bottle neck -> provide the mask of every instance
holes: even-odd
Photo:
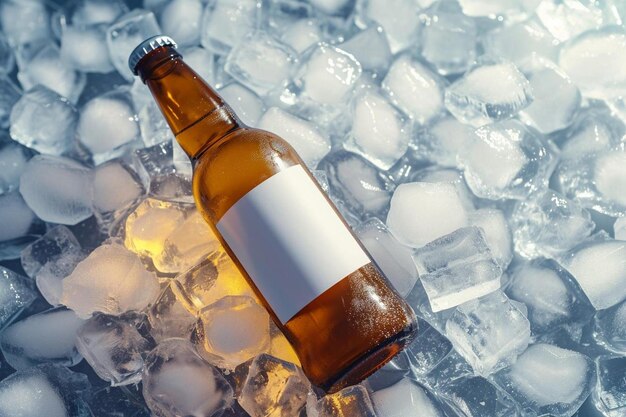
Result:
[[[184,62],[181,56],[173,47],[163,47],[152,51],[141,60],[137,66],[137,70],[143,82],[147,85],[175,136],[184,151],[193,159],[212,143],[234,129],[243,125],[231,109],[215,91],[194,71]]]

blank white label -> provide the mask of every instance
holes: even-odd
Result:
[[[343,278],[371,261],[330,205],[314,182],[299,164],[277,173],[254,188],[233,205],[217,223],[217,228],[279,319],[284,324],[308,304]]]

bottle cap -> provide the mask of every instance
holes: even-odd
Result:
[[[140,60],[150,52],[161,47],[170,46],[177,48],[177,45],[173,39],[168,36],[162,35],[158,35],[149,38],[140,43],[131,53],[128,60],[128,64],[131,71],[134,75],[138,75],[136,67]]]

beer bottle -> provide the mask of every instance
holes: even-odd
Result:
[[[314,384],[329,392],[359,382],[389,361],[413,336],[418,326],[412,310],[392,287],[320,188],[299,156],[287,142],[274,134],[244,125],[219,95],[184,62],[173,40],[166,36],[156,36],[143,41],[130,55],[129,67],[149,88],[181,147],[191,159],[193,167],[193,193],[198,209],[259,297],[272,318],[292,345],[306,374]]]

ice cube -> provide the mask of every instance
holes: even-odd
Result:
[[[180,46],[189,46],[198,44],[200,40],[202,17],[204,6],[202,1],[198,0],[174,0],[171,2],[167,3],[160,14],[160,22],[163,33],[169,34]]]
[[[128,8],[122,0],[80,0],[74,4],[70,19],[73,23],[85,25],[93,24],[110,23],[116,20],[119,16],[128,11]]]
[[[19,179],[26,166],[27,161],[31,158],[32,154],[28,149],[12,141],[8,141],[6,142],[0,142],[0,195],[10,192],[18,188],[19,184]]]
[[[377,218],[371,218],[360,225],[355,231],[358,237],[376,262],[384,274],[402,296],[406,296],[410,292],[418,278],[418,273],[412,260],[410,250],[396,240],[389,231],[383,222]]]
[[[622,27],[612,26],[603,29],[588,31],[569,42],[561,49],[558,62],[560,67],[571,79],[586,97],[601,99],[614,98],[624,94],[626,90],[626,69],[620,65],[626,58],[626,33]],[[602,61],[602,65],[597,64]]]
[[[27,417],[88,417],[92,415],[84,399],[88,395],[91,385],[86,375],[74,372],[62,366],[46,364],[34,367],[17,372],[0,382],[0,415],[4,416]]]
[[[460,0],[459,3],[465,15],[473,17],[488,17],[493,18],[497,16],[518,16],[523,10],[526,5],[523,0],[504,0],[496,2],[481,0]],[[532,2],[528,2],[529,6],[533,4]]]
[[[555,65],[548,61],[539,59],[530,64],[522,65],[521,69],[529,81],[533,94],[534,99],[532,103],[520,112],[520,119],[545,135],[568,127],[573,121],[581,102],[581,96],[578,89],[565,74]]]
[[[78,329],[84,322],[72,311],[62,307],[48,310],[30,316],[13,324],[5,329],[0,340],[0,346],[5,359],[15,370],[22,370],[41,363],[53,363],[68,366],[74,366],[83,359],[77,350],[75,342]]]
[[[304,161],[311,169],[315,169],[322,158],[330,151],[331,147],[330,139],[319,131],[314,124],[289,113],[277,107],[272,107],[263,114],[257,125],[258,128],[272,132],[289,142]]]
[[[484,208],[475,211],[469,214],[469,223],[473,226],[479,227],[482,231],[487,244],[495,261],[499,265],[505,270],[513,258],[512,234],[507,221],[503,212],[497,209]]]
[[[18,72],[17,77],[21,85],[25,89],[30,89],[40,84],[50,89],[74,103],[77,102],[86,83],[86,79],[85,75],[77,71],[61,60],[60,50],[54,42],[43,43],[39,48],[34,46],[28,50],[32,51],[24,56],[18,55]]]
[[[285,29],[278,33],[282,42],[289,46],[299,54],[301,54],[310,47],[320,41],[322,37],[322,33],[317,21],[313,19],[308,19],[302,18],[289,23],[289,24]],[[311,7],[307,4],[298,2],[295,3],[288,0],[284,4],[294,5],[295,8],[301,8]],[[279,4],[276,2],[272,2],[272,4]],[[303,17],[308,15],[306,12]]]
[[[595,315],[595,322],[593,334],[594,338],[602,346],[608,350],[622,355],[626,355],[626,302],[623,302],[608,309],[600,311]]]
[[[455,187],[463,205],[468,213],[475,210],[474,200],[474,196],[468,188],[461,172],[454,169],[441,168],[435,165],[427,168],[416,171],[409,177],[412,181],[432,183],[447,183],[451,184]]]
[[[419,379],[428,374],[443,361],[446,356],[451,352],[453,348],[451,342],[437,330],[425,322],[420,321],[419,326],[419,331],[413,342],[406,347],[406,354],[410,364],[411,371]]]
[[[50,24],[50,15],[45,2],[38,0],[9,0],[0,4],[0,21],[3,31],[13,46],[23,45],[50,38],[52,35]]]
[[[191,178],[193,170],[191,161],[176,139],[172,140],[173,156],[173,164],[176,170],[179,175],[184,176]]]
[[[150,413],[141,394],[140,386],[132,386],[128,388],[125,386],[120,388],[108,386],[97,388],[90,398],[89,402],[89,406],[93,415],[98,416],[111,416],[150,417]]]
[[[76,238],[68,228],[64,226],[58,226],[51,229],[44,235],[26,247],[21,254],[21,266],[29,277],[35,278],[43,266],[51,262],[53,263],[65,256],[80,254],[82,250]]]
[[[144,145],[151,146],[159,144],[168,141],[175,141],[174,135],[157,105],[153,100],[142,106],[137,114],[141,136]]]
[[[154,346],[154,341],[142,334],[138,329],[145,317],[135,313],[129,313],[118,316],[96,313],[79,328],[76,340],[76,345],[78,350],[89,364],[100,377],[114,386],[133,384],[140,381],[144,363],[144,359],[147,354]]]
[[[621,414],[626,406],[626,397],[624,394],[626,391],[625,381],[623,376],[626,366],[626,358],[610,356],[600,356],[596,361],[598,376],[598,381],[591,397],[595,406],[604,416],[617,417]]]
[[[210,363],[222,369],[234,370],[236,366],[261,353],[268,352],[270,344],[270,319],[267,311],[250,297],[242,296],[227,296],[202,309],[200,313],[200,319],[196,328],[197,336],[196,346],[200,354]]]
[[[591,360],[586,356],[577,352],[560,348],[549,344],[536,344],[529,347],[510,368],[505,369],[495,375],[495,382],[508,392],[521,406],[525,410],[536,415],[549,415],[557,417],[571,416],[581,405],[589,395],[595,381],[595,369]]]
[[[505,198],[523,200],[533,193],[547,188],[549,178],[556,163],[556,147],[550,142],[538,134],[529,130],[522,124],[514,119],[479,127],[475,132],[475,137],[466,150],[460,156],[464,168],[465,178],[469,187],[476,196],[496,200]]]
[[[421,55],[436,68],[441,75],[455,74],[465,72],[476,57],[477,31],[476,24],[474,20],[441,4],[439,7],[435,6],[424,18],[424,25],[421,30]]]
[[[87,318],[97,311],[109,314],[118,314],[131,310],[141,310],[154,301],[159,289],[158,282],[154,274],[146,270],[138,256],[118,244],[108,243],[97,248],[84,260],[77,265],[72,274],[63,280],[63,294],[60,302],[72,309],[82,318]]]
[[[0,330],[9,324],[26,308],[37,298],[37,294],[31,288],[26,277],[23,277],[12,271],[0,265]]]
[[[15,104],[21,98],[21,91],[14,83],[14,82],[3,74],[0,74],[0,128],[5,129],[10,126],[10,117],[11,111]]]
[[[143,395],[152,412],[158,416],[219,416],[233,404],[233,391],[231,387],[217,369],[203,360],[194,350],[190,342],[182,339],[170,339],[158,345],[146,358],[142,379],[143,385]]]
[[[498,62],[480,61],[477,64],[447,88],[445,92],[445,106],[457,119],[464,123],[479,126],[501,120],[510,118],[522,109],[528,106],[533,100],[532,90],[528,81],[514,64],[506,62]]]
[[[112,212],[121,209],[138,200],[146,191],[136,175],[128,165],[119,160],[113,160],[96,167],[94,171],[94,207],[97,212],[102,214]]]
[[[233,82],[222,87],[218,90],[221,97],[227,102],[244,124],[250,126],[257,127],[260,118],[263,113],[264,105],[260,98],[256,94],[239,83]]]
[[[404,54],[394,60],[387,74],[382,82],[382,87],[393,103],[412,119],[421,124],[425,124],[440,114],[443,110],[445,81],[422,64],[408,55]]]
[[[139,141],[140,131],[136,113],[133,107],[131,97],[127,88],[123,88],[108,92],[89,101],[82,107],[77,129],[77,135],[79,140],[89,151],[93,155],[94,161],[98,164],[118,156],[128,147]]]
[[[29,207],[44,221],[70,225],[76,224],[92,215],[93,177],[93,171],[75,161],[68,158],[44,155],[37,155],[29,161],[20,179],[20,192]]]
[[[300,368],[291,363],[283,361],[267,354],[261,354],[253,359],[250,364],[247,376],[242,386],[238,401],[242,408],[252,417],[279,416],[296,416],[304,406],[312,387]]]
[[[427,159],[442,166],[451,167],[458,167],[458,149],[465,149],[474,138],[474,130],[472,127],[462,123],[453,117],[448,115],[434,121],[426,127],[418,131],[409,145],[418,157]]]
[[[530,19],[525,21],[513,23],[509,25],[500,26],[484,34],[482,38],[482,45],[487,54],[491,56],[497,56],[510,61],[518,65],[528,58],[533,56],[540,57],[553,61],[557,60],[558,48],[559,42],[538,22],[534,19]]]
[[[148,319],[151,325],[151,334],[157,342],[173,337],[188,338],[195,325],[198,313],[198,309],[189,298],[180,282],[172,279],[163,289],[148,311]]]
[[[574,248],[559,261],[574,277],[595,308],[599,310],[611,307],[626,299],[626,242],[610,240],[598,241],[592,240],[583,243]]]
[[[502,270],[493,258],[481,230],[476,227],[460,228],[459,230],[434,240],[413,253],[413,258],[420,276],[420,280],[426,292],[433,312],[437,312],[457,306],[467,301],[472,300],[499,289]]]
[[[372,402],[376,411],[377,415],[388,417],[405,417],[411,415],[418,415],[421,417],[442,417],[443,413],[432,396],[428,395],[426,390],[406,377],[392,386],[376,392],[371,395]]]
[[[266,32],[259,31],[249,33],[236,44],[227,56],[224,68],[228,74],[258,94],[264,94],[271,90],[284,86],[292,75],[296,62],[296,52]]]
[[[589,320],[594,311],[587,298],[582,292],[571,275],[554,261],[546,259],[541,259],[518,265],[513,271],[506,292],[511,299],[525,303],[528,309],[528,318],[534,335],[542,334],[564,324],[583,323]]]
[[[310,3],[318,10],[325,14],[333,16],[347,17],[351,13],[353,8],[354,8],[355,0],[311,0]]]
[[[71,67],[84,72],[89,72],[108,73],[114,69],[108,52],[106,41],[106,25],[94,25],[84,26],[75,24],[62,27],[61,44],[61,59]]]
[[[261,2],[258,0],[245,0],[241,1],[225,0],[216,0],[207,6],[202,17],[201,36],[201,42],[204,47],[218,54],[224,55],[248,33],[258,28],[260,24],[261,10]]]
[[[338,199],[345,204],[346,208],[357,216],[363,216],[367,214],[383,216],[388,207],[391,196],[392,184],[391,180],[379,171],[373,165],[357,155],[348,152],[338,151],[327,155],[318,167],[327,173],[332,193],[336,193]]]
[[[588,211],[580,207],[577,201],[570,200],[551,190],[547,191],[529,200],[517,202],[511,216],[511,222],[516,251],[524,257],[533,258],[543,255],[549,257],[555,256],[572,248],[591,234],[595,227]]]
[[[65,98],[43,86],[36,86],[25,93],[13,107],[10,118],[11,137],[20,143],[41,153],[59,155],[69,152],[74,146],[74,138],[78,117],[78,113],[74,106]],[[32,122],[37,119],[37,123]]]
[[[483,377],[477,376],[463,376],[444,386],[441,390],[440,394],[444,402],[455,412],[468,417],[500,417],[509,416],[514,417],[519,415],[518,407],[514,400],[505,392]]]
[[[626,217],[619,217],[615,222],[613,226],[615,240],[626,240]]]
[[[345,148],[364,157],[382,170],[386,170],[392,167],[408,149],[409,137],[409,129],[404,119],[382,95],[372,91],[365,91],[354,98],[352,106],[352,126],[347,140],[344,144]]]
[[[42,232],[37,229],[43,229],[36,216],[25,202],[18,191],[12,192],[0,195],[0,259],[10,259],[19,258],[21,250],[27,245],[38,237],[37,234]]]
[[[446,323],[446,335],[451,341],[456,351],[468,361],[477,374],[486,376],[514,363],[518,355],[526,349],[530,340],[530,324],[527,318],[507,296],[500,291],[496,291],[486,296],[467,302],[457,307],[453,315]]]
[[[339,48],[353,55],[361,65],[364,71],[368,71],[378,76],[383,76],[386,72],[392,59],[391,51],[383,28],[378,26],[371,26],[357,33],[349,39],[338,45]]]
[[[455,186],[448,183],[435,183],[416,182],[402,184],[397,187],[391,199],[391,204],[387,218],[386,223],[393,235],[402,243],[412,247],[420,247],[459,228],[467,226],[467,214]]]
[[[538,19],[548,30],[557,39],[564,42],[586,31],[604,26],[621,23],[620,17],[612,1],[602,2],[591,2],[583,0],[549,0],[539,2],[535,12]]]
[[[15,63],[15,59],[14,54],[8,41],[4,34],[0,34],[0,74],[7,75],[11,73],[14,67]]]
[[[439,393],[443,392],[442,388],[458,381],[462,384],[465,379],[475,375],[470,365],[453,349],[439,358],[439,362],[425,375],[417,374],[417,380],[429,389]],[[477,379],[478,383],[482,378]],[[460,393],[462,398],[465,395]],[[481,390],[476,390],[477,393]]]
[[[37,273],[35,278],[37,287],[39,291],[47,302],[53,306],[57,306],[61,304],[60,300],[63,292],[63,279],[71,274],[77,264],[85,258],[85,254],[81,251],[72,251],[63,252],[58,258],[51,262],[47,262]]]
[[[416,40],[419,27],[419,18],[418,13],[420,8],[417,1],[411,0],[394,0],[390,1],[380,0],[359,0],[357,7],[357,22],[358,26],[363,27],[374,25],[379,25],[383,27],[388,40],[391,51],[394,54],[411,46]]]
[[[150,11],[140,9],[136,9],[120,17],[107,29],[106,38],[109,56],[113,65],[118,72],[128,80],[131,81],[135,78],[128,67],[128,57],[135,47],[147,38],[161,34],[162,32],[153,13]],[[185,56],[186,61],[189,57]]]
[[[307,405],[307,416],[320,417],[356,416],[363,417],[376,417],[377,415],[372,404],[370,397],[366,389],[361,385],[355,385],[343,389],[338,392],[324,396],[313,406]]]
[[[210,84],[214,85],[216,76],[215,75],[216,69],[215,56],[209,51],[200,46],[193,46],[180,50],[180,54],[184,57],[185,63],[189,65],[203,80]]]

